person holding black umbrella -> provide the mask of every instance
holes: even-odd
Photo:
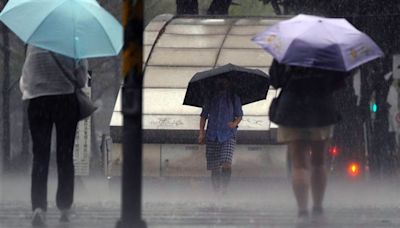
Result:
[[[196,107],[202,108],[200,119],[200,129],[198,139],[199,144],[206,144],[206,149],[207,169],[211,171],[211,178],[214,189],[218,192],[225,192],[230,181],[232,158],[236,141],[236,136],[237,128],[242,119],[243,113],[242,106],[265,99],[269,88],[269,76],[261,70],[242,67],[229,63],[215,68],[199,72],[194,75],[189,82],[184,99],[183,104]],[[208,120],[207,129],[205,132],[205,127]]]
[[[346,72],[326,70],[308,67],[291,66],[279,63],[274,60],[269,71],[270,75],[270,82],[273,87],[282,89],[279,95],[272,103],[269,114],[270,120],[278,125],[278,133],[277,138],[278,142],[286,143],[291,157],[292,167],[292,185],[298,208],[298,217],[303,218],[308,217],[308,195],[310,189],[313,201],[312,215],[321,215],[323,212],[323,200],[327,181],[327,177],[324,159],[331,136],[332,137],[334,124],[340,121],[341,117],[334,104],[334,92],[339,89],[345,87],[345,79],[350,73]]]
[[[230,82],[227,78],[221,77],[216,81],[214,93],[210,95],[208,100],[203,107],[200,117],[200,129],[198,139],[198,144],[206,144],[206,151],[207,169],[211,171],[211,180],[213,188],[216,192],[226,193],[231,177],[231,167],[232,159],[236,143],[236,134],[238,126],[242,119],[243,114],[241,101],[239,96],[235,94],[230,87]],[[208,120],[206,132],[205,127]]]

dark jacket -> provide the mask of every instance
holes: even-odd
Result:
[[[271,85],[276,89],[281,88],[282,90],[277,104],[275,118],[270,121],[282,126],[303,128],[308,127],[319,127],[331,125],[336,123],[341,119],[340,115],[336,109],[334,104],[333,95],[334,91],[344,86],[345,77],[350,73],[343,72],[324,70],[313,68],[308,68],[293,66],[289,66],[280,64],[274,60],[269,71]]]

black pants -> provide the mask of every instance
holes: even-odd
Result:
[[[28,115],[30,128],[33,144],[33,161],[31,185],[31,191],[32,209],[40,208],[47,211],[47,186],[51,144],[52,127],[55,125],[57,138],[56,137],[57,144],[56,148],[57,152],[58,188],[57,187],[56,201],[57,207],[61,210],[70,208],[73,202],[74,182],[73,148],[78,118],[78,106],[75,94],[64,95],[44,96],[29,100]]]

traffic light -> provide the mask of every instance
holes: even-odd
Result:
[[[373,102],[370,107],[371,111],[374,113],[376,113],[378,110],[378,105],[374,102]]]

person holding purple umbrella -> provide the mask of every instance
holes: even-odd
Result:
[[[298,217],[303,218],[308,217],[308,199],[310,190],[313,202],[312,212],[314,216],[323,214],[323,202],[327,181],[327,174],[324,159],[333,131],[334,125],[339,122],[341,118],[339,112],[335,109],[333,92],[345,86],[345,78],[351,73],[345,72],[335,71],[287,65],[281,64],[274,60],[269,71],[271,85],[277,89],[281,89],[279,96],[272,103],[269,114],[270,120],[278,125],[277,141],[288,145],[288,149],[292,163],[292,185],[298,208]]]

